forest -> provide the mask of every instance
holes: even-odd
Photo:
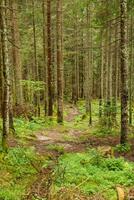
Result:
[[[134,0],[0,0],[0,200],[134,200]]]

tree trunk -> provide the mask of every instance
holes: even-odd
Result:
[[[52,116],[53,114],[53,97],[52,90],[53,92],[52,87],[52,57],[51,42],[51,0],[47,0],[47,64],[48,80],[48,116]]]
[[[45,116],[47,116],[48,112],[48,90],[47,92],[48,87],[47,82],[48,84],[48,80],[47,73],[48,75],[47,68],[47,62],[46,58],[47,54],[46,39],[46,16],[45,14],[46,10],[45,0],[43,0],[42,8],[43,10],[43,51],[44,55],[43,53],[44,57],[43,55],[44,61],[44,84],[45,82],[44,91],[44,102]]]
[[[3,33],[0,33],[0,114],[2,117],[2,109],[3,95],[3,69],[2,54],[2,39],[1,34]],[[2,29],[1,22],[1,17],[0,20],[0,29]]]
[[[128,124],[128,84],[127,80],[128,70],[128,58],[127,41],[127,0],[120,0],[120,8],[121,14],[120,31],[121,36],[120,47],[120,58],[121,76],[121,138],[120,140],[121,144],[125,144],[127,142]]]
[[[118,50],[118,24],[116,24],[115,30],[114,34],[115,32],[115,44],[113,58],[113,63],[112,78],[113,76],[112,80],[113,78],[112,89],[112,110],[113,108],[112,116],[112,120],[115,124],[116,123],[117,107],[117,95],[118,79],[118,55],[119,57]]]
[[[18,23],[18,8],[17,4],[15,0],[13,0],[9,3],[11,3],[11,10],[12,8],[11,14],[12,30],[12,43],[13,43],[12,47],[13,63],[14,68],[15,82],[15,90],[16,96],[15,103],[18,105],[22,105],[23,103],[23,90],[21,82],[22,78],[22,67],[21,62],[20,49],[20,39]]]
[[[37,84],[38,86],[39,78],[39,71],[38,66],[37,55],[37,51],[36,36],[36,31],[35,16],[35,5],[34,0],[32,0],[33,16],[32,15],[33,19],[33,38],[34,54],[34,81],[38,83]],[[37,91],[35,91],[34,96],[34,103],[36,107],[36,116],[40,116],[40,93],[37,89]]]
[[[101,39],[100,37],[101,41],[100,43],[101,45],[101,56],[100,71],[100,92],[99,107],[99,117],[101,118],[102,117],[103,109],[102,110],[103,102],[103,97],[104,99],[103,94],[103,80],[104,72],[104,68],[103,64],[104,66],[103,56],[104,52],[103,54],[103,31],[101,31]]]
[[[63,35],[62,30],[62,0],[57,0],[57,107],[58,105],[57,112],[57,119],[58,123],[62,123],[63,121],[63,63],[62,46],[62,33]]]
[[[7,35],[8,35],[6,19],[8,13],[6,8],[3,8],[7,6],[4,0],[2,0],[1,6],[2,6],[0,10],[2,27],[2,47],[3,65],[3,78],[4,84],[3,82],[4,89],[3,87],[4,92],[3,97],[3,126],[2,143],[2,147],[4,151],[7,149],[7,138],[9,134],[9,108],[10,110],[9,103],[9,94],[10,84],[9,69],[10,71],[9,62],[9,57],[8,44],[8,40]]]
[[[86,23],[87,27],[86,40],[87,49],[86,58],[85,77],[85,90],[86,106],[86,111],[89,115],[89,125],[93,124],[92,123],[92,113],[91,104],[92,88],[92,36],[91,21],[90,10],[88,4],[87,6],[87,14],[86,19],[87,17]],[[90,31],[89,29],[90,27]]]
[[[131,13],[131,19],[130,26],[131,24],[130,31],[130,42],[131,40],[130,45],[130,57],[129,72],[129,124],[132,125],[132,77],[133,69],[132,71],[133,63],[133,18]]]

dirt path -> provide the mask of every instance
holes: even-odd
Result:
[[[68,105],[67,108],[69,110],[69,114],[65,117],[65,120],[69,122],[73,121],[76,116],[80,114],[79,110],[74,106],[72,105]]]
[[[57,126],[58,128],[53,129],[45,130],[41,132],[36,132],[35,134],[35,138],[37,138],[33,141],[30,141],[30,145],[35,147],[38,152],[42,154],[55,151],[47,147],[50,145],[60,146],[61,149],[63,146],[64,151],[69,152],[83,151],[85,146],[85,144],[81,144],[77,141],[80,136],[82,133],[83,132],[71,129],[65,131],[65,133],[60,132],[60,127],[62,130],[62,125]],[[78,109],[76,107],[68,105],[67,108],[69,114],[65,117],[65,120],[68,122],[72,122],[79,113]],[[67,141],[70,137],[71,141]]]
[[[36,132],[35,135],[35,140],[30,141],[28,145],[30,146],[34,146],[37,152],[42,155],[50,155],[54,162],[56,162],[57,161],[62,152],[63,151],[59,151],[59,150],[63,148],[64,151],[69,152],[81,151],[84,150],[85,146],[85,144],[78,144],[75,140],[76,137],[79,137],[79,134],[82,134],[78,131],[75,131],[71,129],[67,130],[64,134],[59,130],[63,127],[58,126],[54,129],[50,128],[49,130],[45,130],[41,132]],[[31,200],[34,194],[38,195],[39,197],[43,197],[47,198],[49,194],[50,191],[49,190],[51,185],[52,178],[53,168],[52,169],[48,167],[46,170],[48,171],[40,171],[42,172],[38,174],[37,179],[29,189],[27,199],[30,200]],[[72,122],[79,113],[80,112],[76,109],[78,108],[68,106],[69,112],[69,113],[65,118],[66,121],[68,122]],[[74,141],[66,141],[65,136],[66,135],[68,135],[66,136],[74,139]],[[54,147],[55,145],[55,148],[47,148],[51,146]],[[58,149],[57,147],[60,147],[58,151]],[[48,182],[50,185],[47,185]]]
[[[98,137],[91,135],[84,141],[78,139],[84,135],[83,131],[75,130],[72,128],[67,129],[64,133],[60,131],[62,130],[63,126],[58,124],[56,128],[51,128],[40,132],[36,132],[35,135],[35,139],[30,141],[29,140],[28,146],[32,146],[35,147],[36,151],[41,154],[43,155],[50,154],[54,156],[61,153],[66,152],[82,152],[86,150],[88,148],[96,148],[99,146],[109,146],[113,147],[119,144],[119,137],[108,136],[104,137]],[[75,124],[75,117],[80,114],[77,108],[69,104],[66,108],[68,112],[68,114],[65,118],[66,121],[71,123],[74,121]],[[127,159],[131,161],[134,161],[134,141],[133,144],[131,139],[132,146],[132,150],[129,152],[121,154],[117,153],[114,154],[117,156],[123,156]]]
[[[26,145],[27,146],[33,146],[39,154],[43,155],[50,154],[54,156],[58,154],[58,153],[69,152],[82,152],[86,150],[88,148],[96,148],[99,146],[109,146],[113,147],[120,143],[119,142],[120,139],[117,135],[116,137],[110,136],[102,137],[98,137],[91,135],[90,135],[83,141],[79,139],[84,136],[84,132],[72,128],[68,128],[62,132],[61,130],[63,129],[64,125],[58,125],[54,128],[46,129],[43,131],[35,132],[34,135],[35,136],[33,140],[28,140]],[[75,107],[69,104],[66,108],[68,114],[65,116],[65,120],[69,123],[75,123],[75,117],[80,114],[79,110]],[[122,154],[117,153],[114,155],[118,156],[122,156],[131,161],[134,161],[134,142],[131,138],[130,142],[131,146],[131,151]],[[19,145],[17,140],[13,137],[14,138],[9,138],[9,143],[10,147],[18,146]]]

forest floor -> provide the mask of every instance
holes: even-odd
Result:
[[[44,154],[51,153],[55,155],[56,152],[60,153],[70,152],[74,153],[75,152],[83,152],[88,148],[95,148],[102,147],[107,150],[119,144],[120,140],[120,139],[119,135],[114,135],[99,136],[95,136],[92,134],[85,132],[88,130],[79,130],[79,128],[74,128],[75,125],[73,123],[73,126],[67,129],[64,129],[64,125],[57,125],[57,127],[51,128],[51,126],[48,130],[44,130],[39,132],[35,132],[35,139],[29,142],[28,145],[33,146],[34,146],[37,151],[41,154]],[[75,123],[75,118],[81,114],[79,110],[75,106],[69,105],[67,107],[68,113],[66,117],[65,116],[65,120],[68,124],[69,122],[74,123]],[[131,144],[131,151],[121,152],[116,152],[115,150],[115,156],[122,156],[128,160],[130,161],[134,161],[134,140],[131,139],[131,136],[129,139],[129,144]],[[90,131],[90,126],[89,129]]]
[[[67,113],[64,120],[65,120],[65,124],[61,125],[51,123],[51,118],[50,120],[50,124],[48,127],[44,127],[40,130],[34,132],[33,130],[32,135],[32,137],[28,138],[27,137],[23,139],[24,146],[30,146],[35,148],[38,153],[43,155],[49,153],[55,154],[56,152],[61,151],[61,153],[70,152],[82,152],[86,150],[87,148],[91,148],[106,147],[106,149],[109,147],[114,147],[119,144],[120,140],[120,137],[118,131],[118,125],[117,128],[111,129],[111,133],[109,133],[109,127],[108,129],[100,130],[100,128],[97,124],[93,122],[93,125],[89,126],[88,125],[88,117],[82,114],[78,107],[71,105],[73,104],[71,104],[66,105],[66,107]],[[122,156],[128,160],[130,161],[134,161],[134,141],[132,138],[134,137],[133,128],[130,128],[131,133],[129,137],[128,141],[131,146],[131,151],[129,151],[119,152],[115,151],[115,156]],[[15,138],[10,138],[9,141],[9,146],[14,147],[12,146],[16,146]],[[97,130],[99,132],[96,134]],[[86,122],[86,127],[85,125]]]
[[[129,137],[129,143],[127,147],[123,147],[119,145],[119,126],[114,127],[109,132],[109,128],[102,127],[98,122],[98,104],[96,101],[93,106],[93,122],[92,126],[88,126],[88,116],[85,115],[85,110],[83,102],[81,102],[76,106],[69,104],[65,105],[65,117],[64,124],[60,125],[56,123],[56,116],[52,119],[45,120],[41,118],[39,119],[35,118],[31,122],[21,119],[15,119],[15,128],[17,133],[17,137],[11,136],[9,139],[10,150],[5,162],[6,162],[7,180],[3,183],[3,188],[0,189],[0,199],[13,200],[29,199],[30,200],[76,200],[74,199],[86,200],[90,199],[99,200],[117,200],[117,187],[119,187],[119,192],[121,196],[127,193],[133,193],[134,179],[133,170],[134,172],[134,151],[133,128],[130,128],[131,133]],[[9,180],[13,175],[14,181],[13,180],[10,186]],[[16,169],[14,169],[14,165],[16,165]],[[0,176],[0,178],[0,184],[2,181]],[[7,181],[9,185],[7,187]]]

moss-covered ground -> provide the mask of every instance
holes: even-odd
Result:
[[[9,137],[9,148],[6,154],[1,152],[0,157],[0,199],[3,200],[43,199],[58,199],[56,200],[65,199],[78,199],[78,194],[80,199],[94,199],[100,197],[107,200],[117,200],[117,187],[121,187],[124,191],[128,192],[130,188],[134,188],[134,181],[133,144],[133,127],[130,127],[129,141],[130,143],[125,147],[118,144],[119,142],[119,117],[120,113],[118,110],[117,121],[111,128],[104,125],[104,121],[99,121],[98,106],[98,102],[94,101],[92,104],[92,117],[93,123],[89,127],[89,118],[87,114],[85,114],[85,106],[83,101],[81,101],[75,106],[67,104],[65,107],[65,120],[62,125],[58,125],[56,121],[56,115],[55,113],[53,119],[43,117],[43,115],[39,118],[34,118],[30,121],[23,118],[14,118],[15,134]],[[105,154],[106,150],[111,148],[112,149]],[[99,147],[104,147],[102,152]]]

